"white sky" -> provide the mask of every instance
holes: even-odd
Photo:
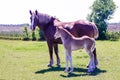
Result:
[[[86,19],[88,12],[89,14],[91,10],[89,8],[93,3],[96,0],[0,0],[0,24],[15,24],[30,23],[30,21],[29,16],[30,18],[29,10],[32,10],[33,11],[37,9],[39,12],[48,14],[52,16],[56,16],[58,18],[62,21],[72,21],[80,19]],[[120,22],[120,1],[118,0],[113,0],[118,7],[115,12],[114,17],[110,22]]]

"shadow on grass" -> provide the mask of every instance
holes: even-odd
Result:
[[[69,78],[69,77],[78,77],[78,76],[96,76],[96,75],[99,75],[100,73],[105,73],[106,72],[106,70],[102,70],[98,68],[93,72],[92,73],[87,73],[87,68],[85,69],[84,68],[74,68],[74,70],[73,73],[71,73],[67,75],[63,75],[63,74],[60,75],[61,77]],[[62,68],[60,65],[59,67],[51,67],[47,69],[41,70],[40,71],[36,71],[35,74],[43,74],[47,72],[52,72],[52,71],[64,71],[65,68]],[[77,71],[78,73],[76,73]],[[80,73],[80,74],[79,74]]]
[[[95,76],[100,74],[101,73],[105,73],[107,71],[105,70],[96,69],[94,72],[90,73],[87,73],[87,69],[79,68],[75,68],[75,70],[73,71],[75,72],[71,73],[67,74],[69,75],[59,75],[65,78],[75,77],[84,76]],[[81,74],[77,73],[79,74],[75,73],[73,73],[76,72],[82,72]]]
[[[43,74],[47,72],[56,71],[65,71],[63,70],[65,69],[60,66],[56,67],[48,67],[48,69],[46,69],[35,72],[37,74]]]

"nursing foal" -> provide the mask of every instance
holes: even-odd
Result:
[[[87,36],[85,36],[78,38],[74,37],[72,34],[62,27],[61,26],[56,29],[56,33],[55,33],[54,37],[57,38],[61,37],[64,47],[64,48],[66,52],[66,67],[64,71],[67,72],[68,72],[69,67],[68,66],[68,60],[70,63],[70,69],[69,73],[73,72],[72,56],[72,51],[74,50],[83,49],[84,48],[89,55],[90,57],[90,61],[88,65],[88,72],[93,72],[96,67],[94,59],[94,55],[93,52],[95,48],[95,42],[94,38],[91,38]]]

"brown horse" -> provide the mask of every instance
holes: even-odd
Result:
[[[48,65],[48,66],[52,66],[54,60],[53,59],[53,47],[57,58],[57,65],[61,64],[60,63],[60,59],[58,53],[58,43],[61,44],[62,44],[62,42],[60,38],[56,39],[54,37],[54,33],[55,35],[57,24],[58,26],[61,25],[65,25],[65,27],[70,33],[76,37],[80,37],[84,35],[86,35],[90,37],[97,38],[98,34],[98,30],[95,24],[93,24],[93,23],[80,20],[81,21],[69,22],[63,23],[61,22],[57,19],[53,17],[46,14],[40,13],[39,14],[37,10],[34,12],[33,13],[30,9],[31,18],[30,16],[31,22],[31,26],[30,26],[33,31],[35,30],[36,26],[38,26],[43,33],[45,38],[46,39],[49,50],[50,57],[50,61]],[[95,57],[94,56],[95,60],[95,64],[97,65],[98,64],[97,59],[96,52],[96,48],[93,53],[94,53]]]
[[[70,63],[70,69],[69,73],[73,72],[72,56],[72,51],[74,50],[83,49],[84,48],[89,55],[90,56],[90,60],[88,68],[88,72],[93,72],[96,67],[95,62],[94,64],[95,60],[94,62],[94,56],[93,52],[95,48],[95,39],[93,38],[87,37],[89,36],[84,36],[77,38],[72,35],[72,34],[62,27],[60,27],[62,26],[58,27],[54,36],[55,38],[56,39],[60,37],[61,37],[64,47],[66,54],[66,67],[64,71],[67,72],[69,68],[68,67],[68,60]]]

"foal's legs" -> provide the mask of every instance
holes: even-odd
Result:
[[[88,53],[90,57],[90,60],[88,68],[88,72],[93,72],[96,67],[95,66],[94,54],[90,51],[87,50]]]
[[[68,56],[68,52],[67,51],[65,52],[66,58],[66,67],[64,71],[64,72],[68,72],[68,63],[69,57]]]
[[[70,69],[69,73],[73,72],[73,66],[72,61],[71,50],[67,49],[66,49],[66,67],[64,71],[64,72],[68,72],[68,60],[70,63]]]
[[[59,67],[60,63],[60,59],[58,53],[58,44],[54,44],[54,49],[56,56],[57,60],[57,64]]]
[[[70,50],[69,57],[70,65],[70,69],[69,73],[72,73],[73,72],[73,68],[72,59],[72,55]]]

